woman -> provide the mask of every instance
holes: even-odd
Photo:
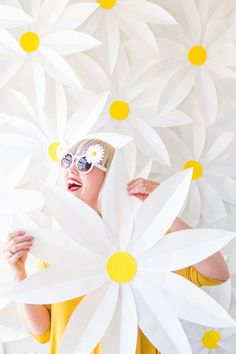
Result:
[[[103,186],[113,158],[115,150],[111,145],[100,140],[95,140],[91,139],[82,141],[77,144],[65,155],[61,161],[61,165],[65,170],[66,189],[76,197],[79,198],[91,207],[102,217],[100,210],[100,198]],[[32,335],[35,338],[41,343],[45,343],[50,341],[50,354],[58,354],[59,345],[65,328],[73,312],[83,297],[78,298],[50,305],[42,305],[22,304],[18,305],[18,309],[21,320]],[[199,286],[206,285],[215,285],[227,280],[229,276],[226,264],[220,252],[217,253],[203,261],[190,267],[175,272],[185,277]],[[25,263],[29,251],[33,243],[33,237],[22,231],[17,231],[11,233],[5,247],[4,253],[5,257],[11,266],[14,273],[16,282],[20,281],[26,278]],[[159,184],[155,182],[141,178],[137,178],[129,182],[127,186],[127,191],[130,196],[136,197],[143,201]],[[136,354],[157,354],[158,352],[139,329]],[[189,228],[189,226],[182,221],[178,217],[170,229],[170,232]],[[103,353],[99,343],[91,354],[98,354]],[[39,264],[39,269],[51,266],[42,260]]]

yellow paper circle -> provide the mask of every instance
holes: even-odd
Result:
[[[204,64],[206,62],[207,58],[207,52],[205,48],[199,45],[191,47],[188,53],[188,58],[191,64],[196,66],[200,66]]]
[[[114,281],[120,283],[125,283],[129,282],[135,277],[137,270],[137,265],[136,261],[132,255],[128,253],[124,252],[118,252],[114,254],[109,258],[109,259],[106,266],[107,272],[110,278]]]
[[[193,171],[192,180],[196,180],[198,179],[202,176],[203,172],[203,168],[202,164],[198,161],[192,160],[187,161],[184,165],[184,169],[193,168]]]
[[[51,143],[48,149],[48,154],[51,160],[55,162],[58,162],[59,160],[58,152],[60,144],[60,142],[58,141]]]
[[[20,44],[24,51],[28,52],[32,52],[37,50],[40,44],[40,39],[38,35],[36,33],[32,32],[27,32],[23,34],[20,39]]]
[[[205,348],[210,349],[216,349],[218,347],[218,343],[221,339],[221,335],[218,331],[212,330],[208,330],[210,331],[205,332],[202,338],[202,342]]]
[[[118,0],[96,0],[98,4],[99,4],[101,8],[106,9],[110,9],[116,5],[117,1]]]
[[[120,100],[116,100],[118,101],[114,101],[111,103],[109,112],[111,117],[112,118],[116,120],[123,120],[127,118],[129,114],[129,106],[127,102]]]

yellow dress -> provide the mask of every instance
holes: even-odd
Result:
[[[37,335],[30,333],[36,340],[43,344],[50,341],[50,349],[49,354],[58,354],[60,342],[65,328],[73,312],[77,306],[81,301],[84,297],[80,297],[74,299],[50,305],[46,305],[51,314],[51,328],[47,331],[41,335]],[[189,280],[198,286],[208,285],[209,286],[217,285],[222,283],[222,281],[216,280],[206,277],[197,271],[194,266],[191,266],[174,272]],[[160,354],[158,351],[150,342],[145,336],[139,328],[138,335],[137,346],[136,350],[136,354]],[[90,354],[102,354],[101,344],[98,344]],[[46,262],[40,261],[38,265],[38,271],[46,268],[50,266]]]

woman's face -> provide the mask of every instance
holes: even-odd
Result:
[[[94,166],[91,171],[87,174],[81,174],[77,169],[74,162],[69,169],[65,171],[65,177],[66,187],[67,191],[71,193],[80,199],[93,208],[98,211],[97,206],[97,202],[99,193],[105,177],[105,172]]]

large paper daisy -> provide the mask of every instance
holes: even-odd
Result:
[[[44,111],[39,115],[36,114],[25,96],[21,93],[17,91],[13,91],[13,95],[18,109],[22,116],[18,116],[5,114],[0,114],[0,119],[3,125],[0,127],[1,137],[0,146],[15,148],[20,147],[31,153],[33,157],[28,167],[28,172],[31,178],[39,177],[47,179],[49,182],[54,184],[57,181],[59,168],[59,159],[70,146],[78,141],[80,137],[90,129],[90,124],[97,119],[103,108],[106,101],[107,94],[106,93],[93,96],[93,104],[90,108],[90,111],[86,111],[86,116],[89,122],[85,128],[80,130],[80,122],[83,118],[84,110],[84,106],[80,105],[79,109],[68,120],[67,113],[67,100],[63,86],[59,83],[55,83],[54,90],[54,95],[50,97],[53,107],[49,113]],[[88,105],[87,99],[83,105]]]
[[[179,136],[165,132],[165,142],[170,155],[171,166],[168,170],[163,166],[154,164],[152,177],[161,181],[167,176],[171,175],[181,170],[191,167],[193,170],[192,182],[188,201],[184,210],[182,216],[190,225],[195,226],[199,223],[201,215],[204,219],[203,224],[211,225],[218,220],[226,216],[226,210],[224,202],[235,204],[236,186],[234,176],[235,172],[232,168],[236,165],[231,162],[233,157],[235,132],[225,132],[216,134],[206,130],[203,123],[195,129],[190,130],[183,127],[179,128]]]
[[[163,58],[159,65],[164,68],[173,69],[173,74],[169,79],[162,93],[159,104],[159,112],[165,113],[169,110],[171,106],[176,106],[188,95],[193,88],[203,114],[207,125],[213,123],[216,117],[218,104],[217,92],[215,85],[215,79],[229,77],[235,77],[235,73],[230,67],[235,66],[236,58],[236,51],[234,43],[236,34],[233,16],[235,11],[233,2],[199,2],[192,0],[182,0],[178,6],[172,6],[173,13],[179,25],[169,30],[161,31],[157,30],[156,35],[160,37],[161,54]]]
[[[207,327],[196,325],[191,324],[187,326],[187,323],[184,327],[188,336],[194,354],[230,354],[234,353],[236,345],[236,328],[221,328]],[[232,317],[235,317],[235,309],[230,307],[231,301],[231,287],[230,280],[225,283],[219,286],[211,287],[209,289],[205,290],[217,301],[230,313]]]
[[[232,326],[236,324],[223,309],[203,291],[184,278],[171,271],[196,263],[218,250],[234,237],[233,233],[221,230],[187,230],[164,236],[178,214],[186,198],[191,180],[192,171],[184,171],[170,178],[157,189],[142,203],[126,194],[126,185],[129,178],[122,155],[117,152],[104,187],[102,202],[102,211],[103,219],[92,209],[78,199],[55,187],[51,189],[44,185],[43,191],[47,204],[64,231],[56,231],[29,227],[30,232],[36,237],[32,251],[38,257],[51,263],[53,267],[34,274],[20,283],[8,293],[8,297],[17,301],[36,304],[55,303],[87,294],[71,317],[63,336],[60,353],[89,353],[101,339],[103,351],[108,353],[112,347],[113,353],[135,353],[138,325],[154,345],[164,354],[172,352],[191,354],[191,349],[178,317],[187,320],[205,325],[217,325]]]
[[[23,53],[25,53],[25,61],[21,60],[20,64],[26,62],[29,66],[28,70],[31,70],[33,79],[37,102],[37,108],[41,109],[43,105],[45,94],[45,73],[54,79],[66,85],[81,88],[81,85],[76,76],[64,58],[64,56],[88,50],[102,44],[88,35],[74,30],[91,15],[98,6],[98,4],[74,4],[72,8],[67,8],[68,0],[57,1],[45,0],[40,6],[36,1],[30,0],[30,13],[35,20],[35,22],[27,27],[21,28],[15,35]],[[16,65],[17,57],[14,62],[9,65],[9,71],[13,72],[13,69]],[[72,11],[77,14],[77,21],[71,14]],[[20,2],[17,3],[20,7]]]

